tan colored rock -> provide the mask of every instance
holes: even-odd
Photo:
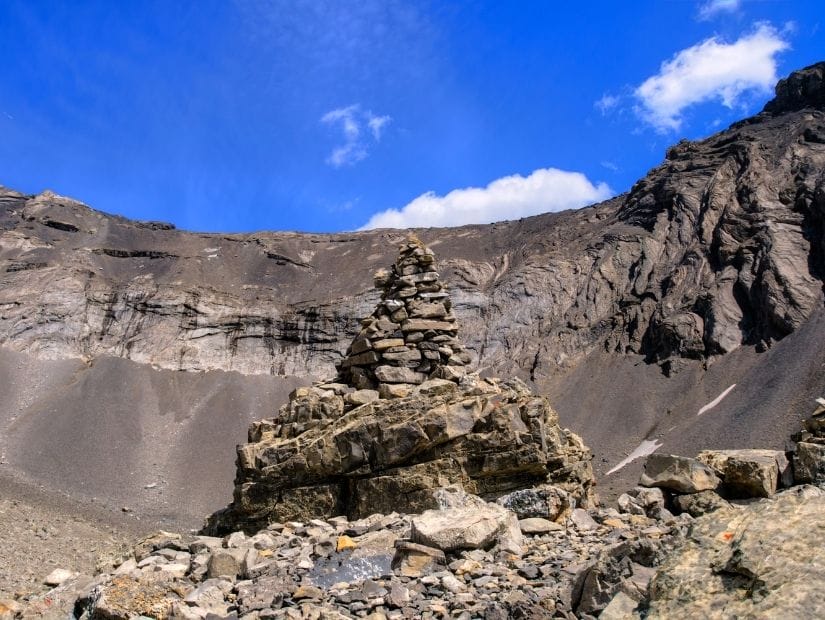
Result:
[[[669,555],[650,583],[650,606],[647,617],[652,620],[682,618],[814,618],[825,608],[825,565],[822,561],[822,516],[825,512],[825,491],[816,487],[802,486],[778,493],[775,497],[750,504],[742,508],[725,508],[698,518],[693,522],[689,534]]]
[[[383,351],[383,350],[395,347],[403,347],[405,343],[404,339],[400,338],[390,338],[376,341],[373,344],[373,349],[376,351]]]
[[[446,556],[442,550],[420,544],[399,540],[396,544],[396,551],[392,561],[392,568],[398,576],[416,578],[443,570],[446,566]]]
[[[411,393],[413,386],[409,384],[381,384],[379,387],[379,394],[381,398],[386,399],[405,398]]]
[[[698,453],[697,460],[711,467],[721,479],[722,483],[719,490],[727,497],[768,497],[774,494],[782,481],[788,486],[792,476],[789,463],[783,451],[747,449],[745,450],[709,450]]]
[[[457,331],[455,324],[450,322],[424,319],[410,319],[403,322],[401,328],[403,332],[424,331],[431,330],[451,333]]]

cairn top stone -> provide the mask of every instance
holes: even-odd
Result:
[[[338,381],[359,390],[366,389],[377,390],[381,398],[393,398],[403,396],[408,388],[434,378],[458,382],[464,374],[471,358],[457,337],[458,325],[452,308],[450,296],[440,278],[434,253],[412,234],[399,248],[398,257],[390,268],[377,271],[374,276],[375,287],[381,291],[381,299],[371,315],[361,321],[362,328],[351,344],[338,368],[339,374]]]

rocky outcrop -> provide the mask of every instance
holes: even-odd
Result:
[[[793,458],[793,474],[795,482],[799,484],[825,484],[825,399],[820,398],[817,402],[818,406],[812,415],[804,421],[802,430],[793,435],[795,446]]]
[[[403,243],[392,273],[380,273],[377,279],[385,293],[348,350],[348,355],[335,379],[295,390],[277,417],[252,423],[247,444],[239,446],[233,503],[211,517],[206,530],[216,534],[238,528],[253,531],[271,522],[343,515],[355,518],[395,510],[414,513],[434,507],[433,490],[456,483],[469,492],[491,500],[517,489],[552,484],[573,506],[593,503],[591,455],[578,436],[559,427],[557,415],[545,397],[536,395],[520,380],[485,379],[464,372],[463,348],[457,337],[457,325],[449,313],[450,301],[438,279],[432,252],[419,243]],[[414,316],[426,310],[441,314],[437,318]],[[432,274],[425,279],[403,280],[421,274]]]

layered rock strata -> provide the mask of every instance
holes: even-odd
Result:
[[[518,370],[531,379],[546,379],[595,350],[640,354],[671,369],[685,359],[707,359],[750,344],[765,347],[799,329],[822,306],[825,263],[825,116],[822,94],[824,62],[793,73],[777,86],[777,97],[760,113],[702,141],[683,141],[668,150],[664,161],[623,195],[586,209],[482,226],[420,231],[428,243],[441,243],[444,274],[452,275],[454,309],[467,331],[466,343],[480,361],[501,376]],[[274,233],[247,235],[205,235],[109,216],[48,192],[32,197],[0,187],[0,343],[11,348],[53,358],[112,355],[175,370],[235,370],[247,374],[327,375],[340,360],[340,352],[361,328],[356,319],[376,301],[367,278],[359,275],[361,264],[378,265],[387,260],[387,241],[403,239],[402,234],[386,230],[333,235]]]
[[[434,507],[432,489],[458,483],[468,491],[490,500],[515,489],[552,484],[568,494],[572,505],[588,505],[593,501],[591,454],[578,436],[559,427],[557,415],[546,398],[535,394],[520,380],[485,379],[464,372],[464,352],[443,286],[439,283],[432,252],[417,241],[403,245],[391,272],[380,273],[376,279],[384,292],[376,310],[355,339],[336,379],[295,390],[276,417],[251,424],[247,444],[239,446],[233,503],[210,518],[206,530],[218,533],[239,528],[251,531],[273,521],[346,515],[352,518],[396,510],[412,513]]]

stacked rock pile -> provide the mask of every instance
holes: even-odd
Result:
[[[250,425],[247,444],[239,446],[233,503],[210,517],[205,531],[219,535],[237,528],[252,532],[271,522],[347,515],[350,519],[395,510],[413,513],[433,507],[432,490],[451,484],[462,484],[465,490],[490,500],[520,488],[554,485],[568,495],[573,506],[591,506],[595,499],[590,451],[577,435],[559,426],[558,417],[546,397],[534,394],[522,381],[486,378],[464,371],[470,359],[459,342],[448,295],[439,281],[433,252],[414,238],[400,247],[400,253],[391,270],[380,272],[375,279],[383,291],[381,301],[351,345],[336,379],[295,389],[276,417],[260,420]]]
[[[372,399],[355,406],[368,389],[341,393],[323,386],[296,389],[281,416],[251,424],[248,443],[239,446],[233,504],[209,518],[208,532],[221,534],[234,529],[256,530],[271,522],[346,515],[351,518],[396,510],[413,513],[433,507],[432,491],[447,484],[460,484],[468,491],[492,500],[515,489],[551,484],[569,494],[568,504],[588,507],[594,501],[591,453],[578,436],[558,425],[558,417],[546,397],[533,394],[523,382],[480,378],[477,374],[466,374],[458,384],[444,379],[430,379],[414,387],[406,398],[379,399],[373,390]],[[547,503],[560,503],[557,492],[547,491]]]
[[[371,316],[363,319],[361,331],[351,344],[344,359],[339,366],[339,380],[358,389],[377,389],[381,398],[403,397],[408,394],[411,386],[420,384],[428,378],[437,378],[458,381],[471,358],[457,338],[458,327],[452,310],[450,297],[439,278],[434,253],[412,236],[407,243],[401,246],[399,256],[391,268],[378,271],[374,277],[375,286],[382,291],[381,301]]]

